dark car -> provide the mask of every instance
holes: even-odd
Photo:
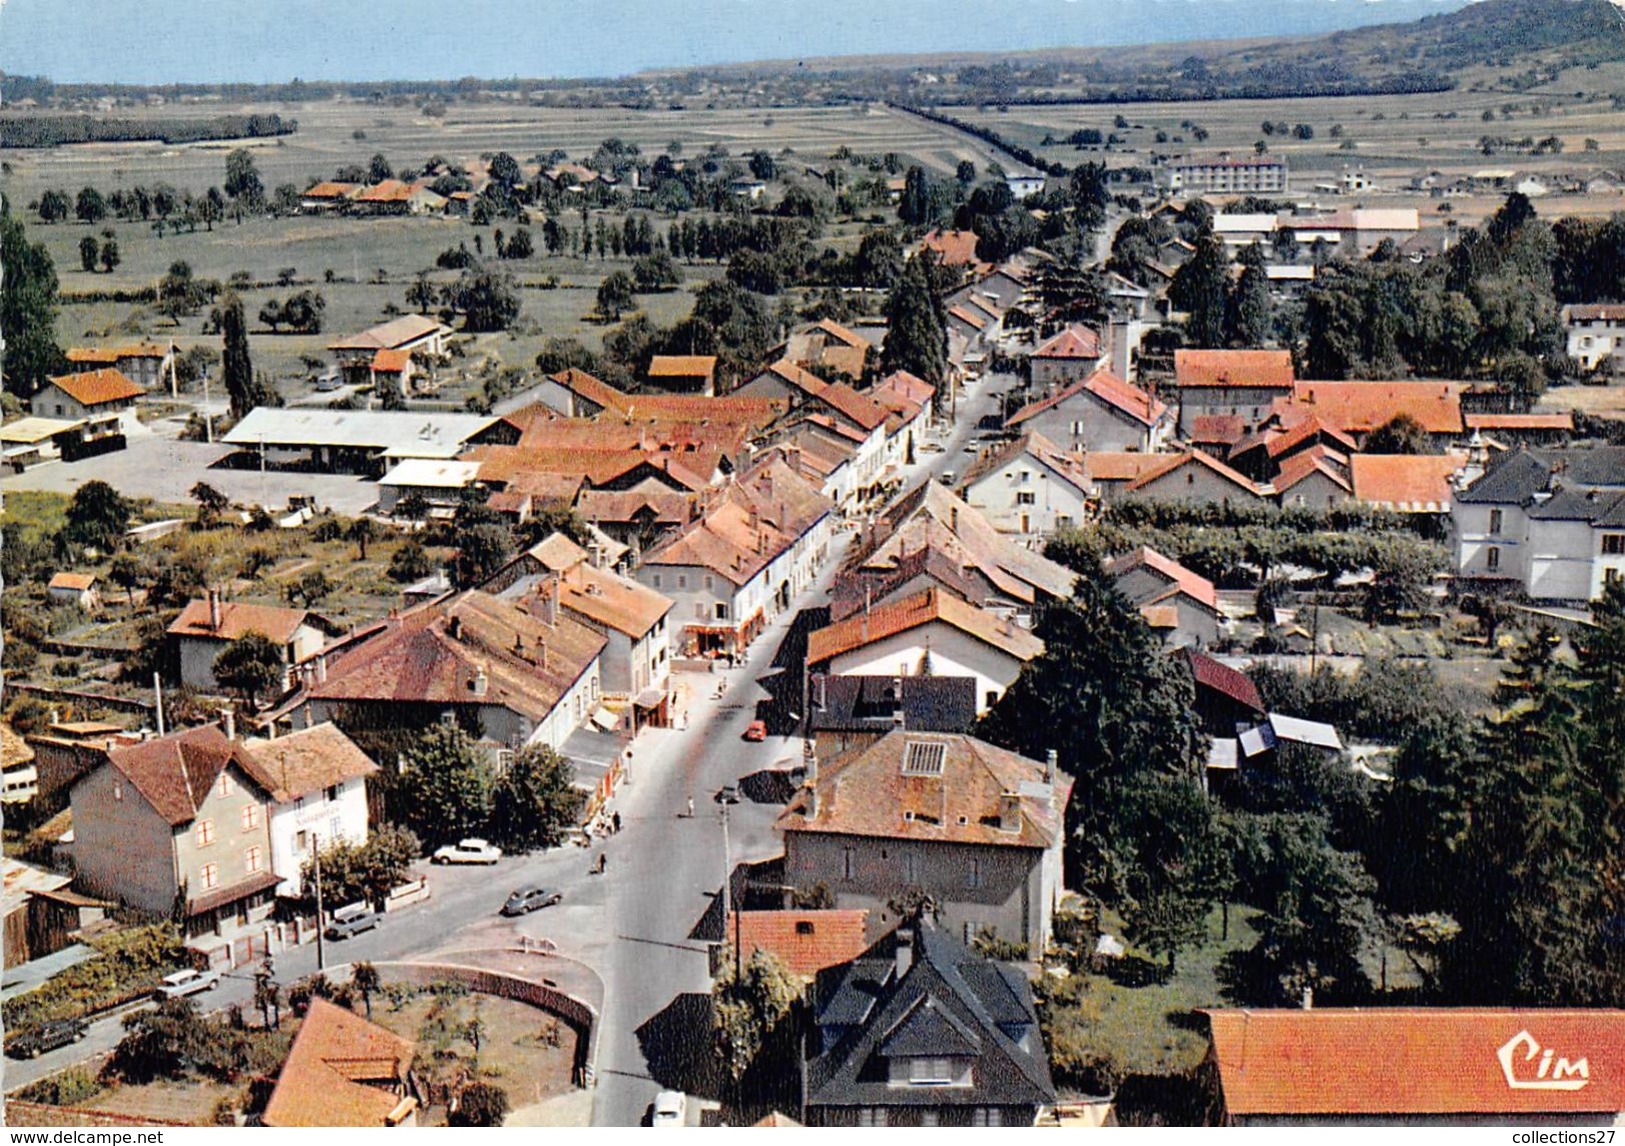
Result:
[[[557,904],[562,901],[562,891],[537,886],[515,890],[504,904],[500,912],[503,916],[515,916],[525,914],[531,911]]]
[[[84,1037],[88,1026],[81,1020],[69,1019],[47,1022],[32,1030],[26,1031],[13,1040],[6,1050],[7,1054],[19,1059],[30,1058],[71,1044]]]
[[[747,725],[742,738],[749,742],[762,742],[767,738],[768,732],[765,720],[753,720]]]
[[[724,804],[736,804],[740,802],[740,794],[737,784],[730,783],[723,786],[718,790],[714,798],[717,803]]]

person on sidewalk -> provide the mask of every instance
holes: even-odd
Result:
[[[619,812],[617,811],[612,814],[611,822],[613,834],[619,834],[622,828],[622,818]]]
[[[686,818],[694,818],[694,802],[692,797],[687,798],[687,805]]]

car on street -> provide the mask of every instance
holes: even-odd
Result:
[[[687,1106],[686,1096],[683,1092],[669,1091],[661,1091],[656,1095],[651,1112],[651,1127],[681,1127],[686,1124]]]
[[[69,1045],[85,1037],[88,1028],[86,1023],[77,1019],[66,1019],[44,1023],[35,1029],[24,1031],[6,1046],[6,1054],[19,1059],[32,1058],[44,1053]]]
[[[940,476],[938,480],[943,484],[950,487],[956,484],[957,476],[954,471],[945,471]]]
[[[156,989],[154,995],[159,1001],[187,996],[207,990],[215,990],[220,984],[220,973],[213,970],[199,971],[192,968],[173,973],[163,978]]]
[[[324,393],[338,390],[343,384],[342,377],[336,369],[320,375],[315,382],[315,390]]]
[[[740,802],[740,794],[737,784],[730,783],[722,786],[717,792],[714,798],[715,802],[722,804],[736,804]]]
[[[438,864],[495,864],[501,859],[502,853],[500,849],[484,840],[476,838],[466,838],[455,844],[446,845],[436,850],[431,857],[431,862]]]
[[[340,908],[333,912],[332,921],[324,931],[325,937],[334,940],[343,940],[376,928],[381,924],[381,917],[367,903],[353,903]]]
[[[499,912],[505,916],[516,916],[560,903],[563,896],[562,891],[539,886],[533,886],[514,890]]]
[[[978,442],[968,442],[962,449],[963,453],[971,455],[980,455],[982,447]]]
[[[930,453],[943,453],[945,448],[942,444],[935,442],[926,442],[919,447],[921,452]]]
[[[768,734],[765,720],[754,720],[749,723],[744,731],[742,738],[747,741],[754,742],[764,742]]]

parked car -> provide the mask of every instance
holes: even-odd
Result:
[[[315,390],[319,392],[331,392],[340,388],[343,383],[341,374],[335,369],[327,372],[317,378],[315,384]]]
[[[466,838],[453,845],[446,845],[436,850],[431,857],[431,862],[439,864],[496,864],[501,858],[502,854],[501,850],[483,839],[473,838]]]
[[[6,1053],[18,1059],[32,1058],[44,1053],[69,1045],[84,1037],[88,1029],[86,1023],[77,1019],[68,1019],[48,1022],[18,1035],[6,1048]]]
[[[747,741],[754,742],[760,742],[765,741],[767,734],[766,722],[762,720],[753,720],[747,725],[742,738]]]
[[[740,802],[740,794],[737,784],[730,783],[722,786],[715,795],[715,802],[723,804],[736,804]]]
[[[686,1096],[683,1092],[669,1091],[662,1091],[657,1094],[652,1107],[651,1118],[651,1127],[683,1127],[686,1123],[687,1105]]]
[[[562,891],[537,886],[515,889],[499,912],[505,916],[517,916],[538,909],[558,904],[562,899]]]
[[[353,903],[340,908],[333,912],[332,921],[324,930],[324,934],[328,939],[339,940],[351,938],[366,931],[374,929],[381,923],[381,917],[367,903]]]
[[[164,977],[155,991],[155,998],[160,1000],[184,997],[207,990],[215,990],[220,984],[220,973],[213,970],[200,971],[189,969],[176,972]]]
[[[940,483],[950,487],[955,486],[958,477],[954,471],[946,471],[940,475],[939,480]]]

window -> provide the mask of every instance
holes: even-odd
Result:
[[[1498,571],[1500,563],[1500,547],[1492,546],[1487,549],[1486,558],[1486,568],[1490,571]]]
[[[725,621],[729,619],[729,605],[725,602],[717,602],[715,606],[715,619]]]
[[[1035,504],[1035,493],[1031,491],[1018,491],[1016,495],[1016,504],[1021,505],[1030,506]]]
[[[687,574],[678,574],[676,580],[676,585],[677,589],[682,590],[687,588]]]
[[[325,792],[325,799],[330,802],[338,798],[340,790],[340,785],[335,784],[327,788]]]
[[[658,589],[662,587],[662,577],[660,573],[656,572],[651,574],[651,584],[653,588]]]
[[[1023,469],[1020,473],[1019,480],[1021,484],[1026,484],[1030,482],[1031,478],[1031,471]]]
[[[260,807],[256,804],[244,805],[241,811],[241,818],[242,830],[246,832],[257,830],[260,824]]]
[[[903,855],[902,860],[903,876],[905,884],[914,885],[918,880],[918,874],[915,854],[910,852]]]
[[[196,846],[202,847],[211,845],[214,841],[214,825],[212,819],[204,819],[197,822],[195,829]]]
[[[1604,556],[1616,556],[1625,555],[1625,534],[1606,534],[1602,536],[1601,551]]]
[[[952,1081],[951,1060],[947,1058],[931,1057],[917,1057],[909,1059],[909,1082],[913,1085],[949,1085]]]
[[[707,619],[707,610],[704,602],[694,602],[694,614],[696,619],[703,620]]]
[[[843,847],[843,878],[848,879],[854,878],[855,862],[855,850],[851,847]]]
[[[123,792],[122,783],[118,781],[114,781],[112,788],[113,799],[116,801],[122,801],[123,797]]]
[[[1611,586],[1625,581],[1625,572],[1618,568],[1609,568],[1604,570],[1604,582],[1605,586]]]
[[[296,833],[294,841],[294,848],[296,853],[301,854],[307,853],[310,849],[309,832],[301,830]]]
[[[244,862],[245,870],[249,873],[257,873],[261,866],[261,848],[257,846],[250,846],[244,852]]]
[[[985,695],[985,708],[993,708],[997,703],[999,699],[999,692],[996,690],[988,690]]]
[[[977,858],[971,858],[968,863],[966,882],[967,887],[974,888],[982,888],[983,875],[981,861]]]
[[[703,578],[703,584],[705,589],[709,591],[714,589],[714,579],[712,575],[706,574]]]
[[[330,838],[335,840],[343,838],[342,822],[340,817],[335,816],[330,819],[329,824]]]
[[[997,1107],[977,1107],[972,1110],[972,1125],[979,1127],[998,1127],[1003,1126],[1002,1109]]]
[[[904,775],[931,776],[942,776],[944,769],[946,744],[941,742],[908,741],[905,745],[905,753],[902,771]]]
[[[218,786],[219,794],[224,797],[229,796],[233,793],[235,787],[230,775],[223,771],[220,777]]]
[[[1489,514],[1489,532],[1493,534],[1498,534],[1502,531],[1503,525],[1503,511],[1499,509],[1492,509]]]
[[[203,865],[200,874],[201,887],[205,890],[215,889],[218,885],[218,863],[211,862]]]

